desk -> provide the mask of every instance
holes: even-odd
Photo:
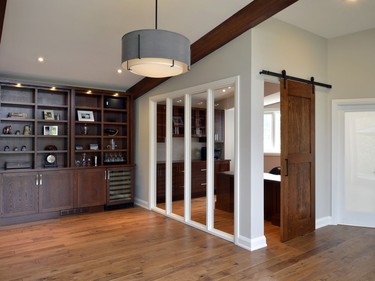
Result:
[[[234,173],[229,171],[225,171],[227,172],[223,172],[217,173],[216,194],[216,199],[215,208],[219,209],[224,211],[233,213],[234,209]]]
[[[267,173],[264,173],[264,219],[272,222],[273,226],[274,225],[280,226],[280,189],[281,175],[275,175]]]

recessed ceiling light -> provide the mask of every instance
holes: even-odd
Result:
[[[123,70],[119,69],[118,68],[117,73],[121,74],[123,72],[121,71]]]
[[[181,103],[182,102],[181,98],[180,100],[177,100],[177,103]]]
[[[222,92],[225,93],[226,91],[226,89],[222,89]]]
[[[42,57],[38,57],[38,61],[40,62],[44,62],[44,58]]]

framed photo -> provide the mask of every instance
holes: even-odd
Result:
[[[53,110],[44,110],[43,113],[43,118],[46,120],[54,120],[54,114]]]
[[[173,118],[173,122],[175,126],[184,125],[182,117],[178,116],[174,116]]]
[[[87,111],[77,110],[78,117],[78,121],[92,122],[96,121],[94,119],[94,116],[93,111]]]
[[[58,126],[43,126],[43,135],[58,135]]]

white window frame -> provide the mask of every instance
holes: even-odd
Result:
[[[267,115],[271,115],[272,117],[272,123],[271,127],[272,133],[271,131],[272,139],[272,149],[268,150],[266,150],[266,146],[264,144],[264,154],[267,155],[280,155],[281,151],[281,117],[280,110],[278,109],[266,109],[268,110],[264,110],[264,116]]]

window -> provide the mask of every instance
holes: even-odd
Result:
[[[280,111],[276,110],[278,111],[265,111],[264,114],[264,153],[280,153],[281,149],[281,145],[280,122]]]

